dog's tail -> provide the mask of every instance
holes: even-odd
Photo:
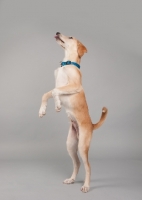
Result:
[[[103,107],[102,112],[102,114],[99,122],[95,124],[93,124],[93,130],[96,130],[97,129],[102,125],[106,118],[108,111],[106,107]]]

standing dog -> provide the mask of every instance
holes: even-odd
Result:
[[[102,114],[99,122],[93,125],[90,117],[82,84],[82,78],[80,70],[79,71],[81,58],[87,51],[86,47],[83,44],[73,37],[68,37],[58,32],[57,32],[55,37],[58,44],[64,48],[65,52],[65,56],[61,65],[62,67],[57,68],[55,71],[55,75],[56,85],[54,89],[44,94],[42,98],[41,106],[39,112],[39,117],[43,117],[46,113],[47,101],[49,98],[53,97],[55,102],[55,110],[60,111],[62,106],[64,106],[67,114],[70,121],[70,126],[68,135],[67,140],[67,148],[68,152],[72,159],[73,163],[73,172],[70,178],[64,180],[64,183],[69,184],[74,182],[80,166],[80,162],[77,153],[78,150],[83,161],[85,169],[85,180],[83,185],[81,188],[81,192],[88,192],[90,184],[90,171],[91,173],[90,165],[88,159],[88,153],[92,136],[92,132],[103,124],[107,114],[107,108],[104,107],[102,110]]]

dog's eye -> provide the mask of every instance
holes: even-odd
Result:
[[[69,39],[73,39],[73,37],[69,37]]]

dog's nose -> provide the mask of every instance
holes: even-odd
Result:
[[[61,32],[56,32],[56,35],[59,35],[60,33]]]

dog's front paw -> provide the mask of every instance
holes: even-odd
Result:
[[[46,106],[41,106],[39,112],[39,116],[40,118],[44,116],[46,113]]]
[[[75,180],[71,178],[67,179],[66,179],[62,182],[65,184],[73,184]]]
[[[57,100],[55,104],[55,108],[56,112],[60,112],[61,108],[61,101],[59,100]]]
[[[87,193],[89,190],[89,186],[84,185],[81,187],[81,191],[85,193]]]

